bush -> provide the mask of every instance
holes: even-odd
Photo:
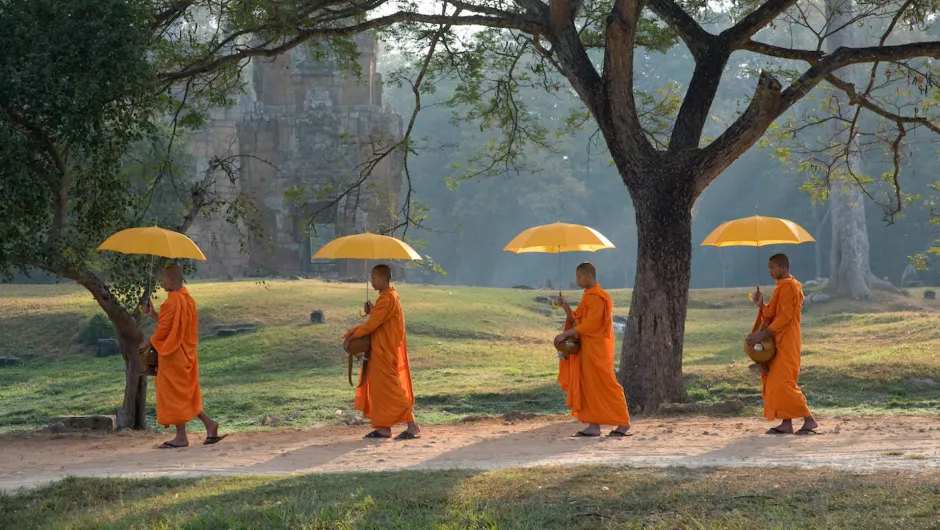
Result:
[[[116,337],[114,328],[108,318],[102,313],[96,313],[88,318],[82,326],[79,333],[79,343],[86,345],[95,345],[99,339],[112,339]]]

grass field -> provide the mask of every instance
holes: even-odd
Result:
[[[206,409],[230,430],[260,429],[263,415],[278,416],[281,426],[302,426],[335,421],[338,413],[352,409],[352,392],[346,380],[346,358],[339,345],[342,332],[358,322],[364,285],[284,280],[261,284],[253,282],[195,283],[190,286],[201,311],[200,369]],[[514,410],[548,413],[564,413],[564,398],[555,381],[557,366],[549,340],[558,330],[551,318],[538,312],[533,291],[400,285],[399,290],[405,307],[419,422],[446,423],[470,415],[492,415]],[[920,292],[878,303],[840,302],[810,307],[804,314],[805,353],[801,384],[814,410],[824,413],[936,412],[940,391],[940,337],[935,332],[940,322],[940,305],[921,300]],[[42,426],[51,415],[113,413],[121,398],[123,362],[119,357],[96,358],[93,351],[76,343],[81,324],[98,309],[88,293],[74,286],[1,286],[0,291],[0,355],[16,355],[25,361],[21,367],[0,367],[0,433]],[[749,371],[740,345],[754,318],[744,290],[692,291],[686,339],[685,374],[691,398],[703,403],[739,398],[755,409],[760,403],[758,381]],[[223,338],[213,337],[213,327],[234,323],[254,323],[261,327],[254,333]],[[629,291],[613,291],[617,314],[626,315],[630,300]],[[326,325],[309,324],[309,313],[316,308],[325,311]]]
[[[475,528],[527,529],[632,528],[693,529],[716,528],[748,529],[875,528],[936,528],[940,521],[940,474],[898,472],[852,473],[823,470],[799,473],[784,469],[633,470],[624,468],[579,467],[505,470],[492,472],[438,471],[278,477],[241,477],[176,480],[69,479],[39,490],[14,496],[0,495],[0,527],[13,529],[272,528],[310,529]]]

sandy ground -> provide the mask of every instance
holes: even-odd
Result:
[[[771,424],[758,419],[652,418],[635,421],[630,438],[571,438],[579,424],[564,421],[492,422],[424,427],[421,439],[410,441],[362,440],[369,427],[330,427],[306,430],[236,433],[214,446],[201,446],[202,435],[191,437],[192,447],[178,450],[155,450],[156,446],[168,438],[167,433],[69,434],[34,434],[5,437],[0,452],[0,489],[7,491],[23,487],[34,487],[66,476],[97,477],[132,477],[318,473],[428,469],[493,469],[509,467],[548,465],[615,464],[639,467],[676,466],[781,466],[804,467],[826,466],[859,471],[882,469],[930,470],[940,468],[940,427],[935,417],[876,416],[820,418],[821,427],[817,436],[771,436],[763,434]]]

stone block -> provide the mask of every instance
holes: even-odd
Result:
[[[48,423],[49,427],[60,425],[68,429],[108,432],[116,429],[116,415],[77,415],[75,416],[63,416],[51,418]]]
[[[18,366],[23,364],[22,360],[16,357],[10,356],[0,356],[0,367],[5,366]]]
[[[96,357],[106,357],[120,355],[121,353],[120,346],[117,339],[98,339],[97,344]]]

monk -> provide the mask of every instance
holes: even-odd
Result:
[[[574,437],[599,437],[601,425],[617,426],[607,435],[611,437],[629,437],[630,419],[623,389],[614,376],[614,357],[615,337],[612,318],[613,302],[610,296],[596,281],[596,269],[591,263],[583,263],[576,268],[577,283],[585,291],[576,310],[572,311],[567,301],[559,294],[558,302],[567,315],[564,332],[555,337],[555,346],[570,338],[579,338],[581,346],[579,353],[560,359],[558,381],[567,395],[566,404],[571,410],[573,416],[588,426],[575,434]]]
[[[143,305],[143,312],[157,321],[157,328],[151,337],[142,343],[141,348],[146,349],[153,347],[159,356],[156,380],[156,400],[157,422],[167,428],[173,424],[176,429],[176,437],[160,445],[160,449],[186,448],[189,444],[185,424],[197,417],[205,424],[207,435],[203,445],[215,444],[225,437],[218,435],[219,424],[204,412],[198,374],[198,314],[195,303],[183,283],[183,271],[177,264],[168,264],[161,273],[161,285],[167,293],[167,298],[158,314],[149,300]]]
[[[413,413],[414,398],[407,349],[405,322],[401,303],[396,290],[390,284],[392,276],[391,269],[386,265],[377,265],[371,272],[371,286],[380,293],[374,307],[367,301],[364,311],[370,316],[366,322],[349,330],[344,336],[344,351],[348,348],[349,340],[370,335],[371,347],[368,363],[364,363],[360,379],[361,383],[356,392],[354,409],[362,411],[363,417],[371,420],[373,431],[363,437],[369,439],[386,439],[391,437],[391,426],[407,423],[408,428],[397,436],[395,440],[411,440],[419,438],[420,429],[416,423]]]
[[[783,254],[776,254],[770,258],[768,263],[770,276],[776,281],[776,286],[769,303],[765,304],[763,294],[758,287],[753,297],[758,309],[758,319],[763,319],[767,326],[762,330],[751,333],[745,340],[750,347],[773,335],[776,353],[772,359],[758,368],[761,373],[762,385],[762,396],[764,400],[764,417],[771,421],[778,419],[782,420],[781,424],[768,430],[767,434],[793,434],[792,419],[803,418],[804,424],[795,434],[802,435],[815,434],[818,426],[807,405],[806,399],[797,384],[800,370],[802,341],[801,336],[801,310],[804,297],[801,284],[789,274],[790,265],[788,257]]]

